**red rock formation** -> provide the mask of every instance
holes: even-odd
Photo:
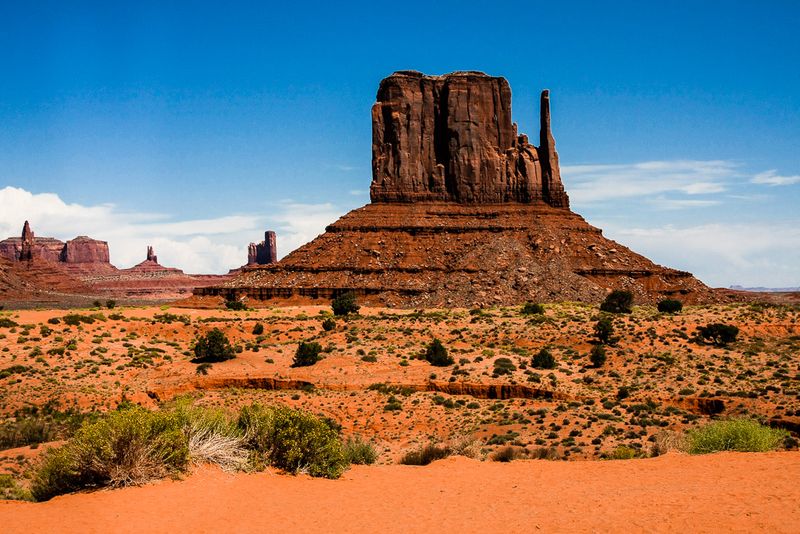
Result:
[[[82,264],[91,263],[110,264],[110,256],[107,242],[93,239],[86,236],[79,236],[74,239],[67,241],[61,255],[61,261],[68,264]]]
[[[149,261],[154,263],[158,263],[158,259],[156,253],[155,255],[153,247],[148,245],[147,250],[146,261]]]
[[[468,204],[543,201],[555,207],[568,208],[569,202],[561,182],[554,142],[549,126],[549,99],[545,91],[542,96],[542,147],[538,149],[529,143],[527,136],[517,134],[511,115],[511,92],[506,79],[477,72],[459,72],[441,76],[428,76],[412,71],[400,71],[381,81],[372,114],[373,136],[373,179],[370,191],[372,202],[453,201]]]
[[[258,243],[250,243],[248,246],[248,265],[265,265],[272,264],[277,262],[277,256],[276,235],[274,231],[265,231],[265,240]]]
[[[0,256],[11,261],[19,261],[22,253],[24,236],[27,235],[28,245],[24,255],[43,260],[54,262],[60,261],[60,256],[64,246],[64,242],[50,237],[35,237],[27,220],[25,222],[22,234],[23,237],[10,237],[0,241]]]
[[[21,238],[21,245],[19,259],[21,261],[28,261],[32,260],[34,256],[35,238],[28,221],[26,220],[23,227]]]

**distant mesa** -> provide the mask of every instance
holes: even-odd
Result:
[[[597,302],[614,288],[633,290],[638,302],[651,302],[667,296],[690,302],[722,300],[722,296],[686,272],[663,267],[609,239],[569,208],[569,199],[563,185],[551,126],[550,93],[541,92],[539,146],[534,146],[512,121],[510,88],[506,79],[477,72],[460,72],[431,77],[415,71],[399,71],[381,81],[372,110],[372,166],[371,203],[347,214],[326,228],[325,233],[275,263],[257,266],[255,261],[222,285],[195,289],[195,294],[237,298],[298,300],[325,299],[353,290],[364,303],[402,307],[509,305],[531,300]],[[258,248],[250,247],[250,259],[258,260]]]
[[[276,235],[274,231],[266,231],[264,240],[258,243],[250,243],[248,246],[248,254],[247,265],[267,265],[277,263],[277,256]]]
[[[0,242],[0,256],[12,261],[27,261],[42,260],[61,264],[74,270],[89,269],[98,269],[104,271],[116,269],[110,264],[109,248],[107,242],[93,239],[86,236],[80,236],[66,242],[50,237],[35,237],[28,221],[24,222],[21,238],[10,237]]]

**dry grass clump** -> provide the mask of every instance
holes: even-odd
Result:
[[[399,463],[405,465],[414,465],[423,466],[452,455],[459,455],[471,458],[481,458],[480,444],[474,438],[465,435],[463,436],[458,436],[443,444],[430,443],[408,452],[401,457]]]

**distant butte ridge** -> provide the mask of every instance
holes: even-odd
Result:
[[[195,289],[195,294],[235,298],[299,300],[326,299],[353,290],[366,303],[400,307],[510,305],[530,301],[599,301],[613,288],[632,290],[638,302],[652,302],[668,296],[691,302],[717,301],[724,298],[687,272],[665,268],[604,237],[601,231],[570,210],[568,194],[564,189],[551,124],[549,91],[541,92],[539,146],[534,146],[512,121],[510,88],[506,79],[477,72],[459,72],[433,77],[414,71],[399,71],[381,81],[372,110],[372,165],[371,204],[350,212],[326,228],[326,232],[273,265],[250,266],[222,285]]]

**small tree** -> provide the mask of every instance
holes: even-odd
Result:
[[[606,298],[600,307],[601,311],[613,313],[632,313],[633,295],[630,291],[624,290],[613,290]]]
[[[329,317],[322,321],[322,327],[324,331],[330,331],[335,329],[336,327],[336,323],[334,319]]]
[[[613,324],[611,317],[603,316],[596,323],[594,328],[595,334],[598,340],[602,343],[609,343],[613,334],[614,329]]]
[[[681,311],[683,307],[683,305],[681,301],[674,299],[665,299],[658,302],[657,307],[658,311],[664,313],[677,313]]]
[[[452,357],[448,355],[448,351],[444,346],[439,339],[435,338],[426,347],[425,358],[431,365],[443,367],[451,365],[455,362]]]
[[[539,369],[556,369],[556,361],[554,357],[547,348],[543,348],[533,357],[532,362],[532,367]]]
[[[209,362],[210,363],[223,361],[235,358],[235,352],[228,339],[222,331],[215,327],[205,335],[196,340],[194,350],[195,358],[193,361],[197,363]]]
[[[225,301],[226,308],[232,310],[237,311],[246,310],[247,308],[246,304],[242,301],[233,299]]]
[[[319,355],[322,349],[321,345],[316,342],[304,342],[304,341],[299,344],[293,360],[292,367],[300,367],[313,365],[319,361],[320,357]]]
[[[739,331],[737,326],[719,323],[714,323],[704,326],[698,327],[697,330],[701,339],[706,342],[721,347],[735,341]]]
[[[358,313],[360,307],[357,303],[355,293],[351,292],[346,292],[333,299],[331,305],[334,315],[339,316],[345,316],[352,313]]]
[[[263,324],[259,322],[255,324],[252,331],[253,335],[254,335],[258,336],[263,334],[264,330],[264,328]]]
[[[544,307],[540,304],[531,302],[527,302],[521,309],[521,313],[524,315],[541,315],[545,313]]]
[[[590,356],[590,360],[593,367],[598,368],[602,367],[605,363],[607,359],[606,351],[603,345],[595,345],[592,349]]]

